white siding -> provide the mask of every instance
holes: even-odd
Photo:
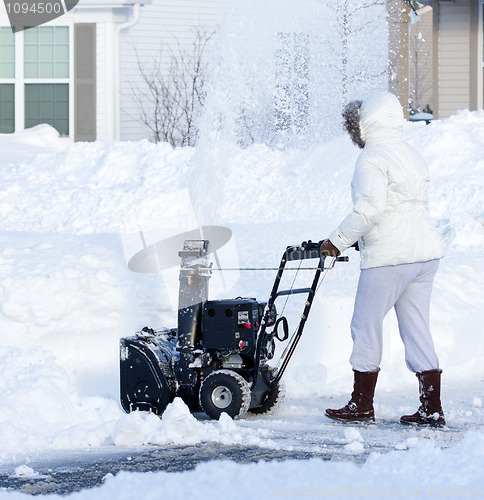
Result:
[[[133,100],[133,87],[141,86],[141,81],[138,68],[138,58],[147,64],[159,55],[161,48],[177,41],[189,48],[193,39],[193,27],[202,26],[215,29],[222,19],[224,10],[231,0],[178,0],[174,3],[163,0],[153,0],[152,4],[141,7],[139,22],[131,28],[121,32],[120,48],[121,54],[120,68],[121,84],[121,139],[130,140],[135,140],[143,138],[150,138],[150,131],[144,126],[135,120],[139,117],[139,112]]]
[[[457,0],[456,2],[448,5],[440,3],[439,29],[439,117],[444,118],[453,114],[460,109],[466,109],[470,107],[470,55],[471,51],[470,44],[470,0]]]

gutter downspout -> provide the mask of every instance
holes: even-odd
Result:
[[[134,4],[132,7],[132,16],[130,20],[124,23],[115,26],[114,54],[114,132],[114,140],[120,140],[121,126],[121,113],[120,106],[121,100],[120,95],[121,91],[120,50],[120,35],[121,31],[132,27],[137,24],[140,18],[140,4]]]

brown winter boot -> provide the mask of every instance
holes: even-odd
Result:
[[[418,378],[421,404],[417,412],[411,415],[403,415],[400,420],[401,424],[419,425],[442,426],[446,424],[441,404],[440,396],[441,386],[441,374],[442,370],[437,369],[422,372],[415,374]]]
[[[373,403],[373,399],[378,375],[378,371],[372,372],[361,372],[354,370],[354,389],[349,402],[343,408],[337,409],[327,409],[325,413],[329,417],[335,420],[346,422],[362,421],[375,421]]]

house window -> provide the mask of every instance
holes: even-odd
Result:
[[[27,30],[25,33],[24,42],[24,78],[69,78],[69,27],[39,27]]]
[[[41,123],[49,124],[58,130],[61,135],[70,135],[71,107],[73,87],[72,83],[71,30],[70,26],[40,26],[13,34],[10,28],[0,28],[0,130],[4,133],[31,127]]]

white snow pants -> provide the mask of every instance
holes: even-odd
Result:
[[[434,277],[439,265],[439,259],[431,261],[373,268],[362,270],[360,275],[351,327],[353,346],[350,362],[354,370],[365,372],[379,370],[383,348],[383,319],[393,306],[395,308],[400,334],[405,347],[405,358],[407,366],[413,373],[440,368],[429,327],[430,300]]]

